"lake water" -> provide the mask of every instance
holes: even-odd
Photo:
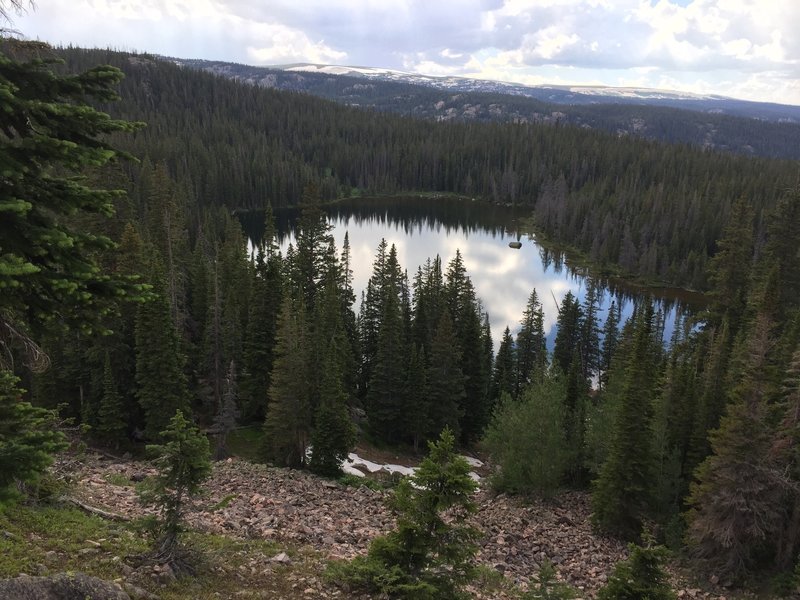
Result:
[[[339,252],[346,232],[350,239],[355,292],[359,300],[370,276],[378,244],[382,238],[396,246],[399,261],[412,280],[418,266],[438,254],[445,268],[458,249],[462,254],[466,268],[485,310],[489,315],[496,351],[506,325],[516,334],[531,290],[535,288],[544,310],[549,344],[552,350],[559,304],[569,290],[582,301],[585,295],[587,278],[585,274],[569,267],[561,255],[548,251],[534,240],[517,232],[527,214],[508,208],[449,198],[371,198],[343,201],[325,208]],[[612,299],[622,306],[623,322],[632,312],[638,296],[627,289],[609,289],[607,281],[603,290],[599,316],[602,324]],[[663,339],[668,340],[678,311],[689,312],[690,308],[668,290],[661,290],[662,296],[655,300],[665,315]],[[281,247],[284,253],[289,243],[294,241],[293,226],[299,213],[291,208],[275,212]],[[258,239],[262,233],[263,216],[250,214],[242,219],[250,239]],[[520,250],[508,247],[511,241],[521,241]]]

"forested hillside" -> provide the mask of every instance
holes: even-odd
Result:
[[[356,439],[415,453],[436,439],[413,484],[402,483],[394,495],[399,529],[377,539],[366,555],[338,573],[354,585],[403,597],[402,589],[453,590],[474,578],[475,530],[452,527],[440,514],[451,508],[469,514],[474,486],[454,447],[483,447],[498,468],[487,484],[510,494],[549,496],[566,489],[591,497],[594,531],[645,545],[631,548],[631,562],[644,561],[663,598],[672,598],[650,539],[685,552],[695,573],[712,573],[729,586],[765,582],[771,593],[796,589],[800,542],[800,393],[800,199],[796,163],[734,157],[560,126],[521,124],[432,123],[339,106],[308,96],[260,89],[142,57],[101,51],[65,50],[68,66],[54,65],[47,48],[23,44],[4,47],[0,60],[0,107],[7,118],[0,133],[0,416],[0,501],[30,490],[19,483],[40,481],[52,454],[65,446],[58,419],[70,418],[81,441],[112,450],[149,448],[158,458],[153,491],[163,516],[155,557],[167,564],[181,565],[174,553],[185,503],[208,473],[209,438],[216,458],[227,457],[229,434],[239,425],[254,426],[258,460],[336,478]],[[644,294],[625,323],[616,307],[600,316],[597,284],[590,277],[583,302],[568,292],[559,305],[553,352],[545,345],[544,308],[532,289],[516,333],[507,328],[495,350],[488,322],[460,252],[446,264],[436,255],[421,265],[401,265],[396,248],[384,241],[375,249],[370,279],[356,314],[349,239],[337,248],[320,203],[337,196],[408,189],[453,192],[531,207],[539,226],[552,237],[581,248],[597,260],[645,276],[708,288],[708,309],[680,323],[665,346],[662,315]],[[281,253],[269,204],[301,206],[293,244]],[[232,209],[266,207],[263,238],[250,246]],[[600,598],[624,597],[614,586],[632,585],[623,562]],[[80,71],[99,62],[118,63],[129,75],[107,66],[61,77],[52,70]]]
[[[257,88],[141,56],[106,51],[70,49],[61,51],[70,70],[108,61],[127,73],[120,90],[123,101],[107,108],[122,118],[145,121],[149,125],[131,138],[119,138],[120,146],[152,164],[164,163],[169,173],[192,197],[191,205],[249,209],[298,203],[304,185],[316,183],[324,200],[365,192],[386,193],[402,190],[448,191],[497,202],[531,206],[538,227],[552,239],[579,248],[599,265],[614,265],[643,278],[701,289],[706,288],[705,268],[736,198],[747,197],[755,208],[761,240],[762,211],[798,178],[796,162],[746,158],[607,134],[575,127],[534,124],[433,123],[344,107],[308,96]],[[128,174],[138,190],[139,171],[128,167]]]
[[[432,80],[430,85],[414,84],[414,76],[407,76],[411,81],[385,79],[379,75],[355,76],[261,67],[214,61],[169,58],[176,64],[217,74],[261,87],[304,92],[348,105],[437,120],[532,123],[560,123],[594,128],[620,135],[626,135],[748,155],[795,159],[800,158],[800,125],[789,115],[800,110],[785,106],[785,115],[781,119],[780,106],[730,100],[731,104],[752,105],[766,110],[764,117],[728,112],[713,102],[709,108],[702,100],[667,101],[618,97],[616,102],[611,97],[582,95],[579,87],[573,94],[567,89],[552,88],[540,89],[496,83],[487,89],[489,82],[475,82],[472,89],[468,89],[470,80],[461,80],[450,88],[444,84],[436,85],[437,78],[420,77],[421,81]],[[768,117],[768,107],[775,109],[775,115]]]

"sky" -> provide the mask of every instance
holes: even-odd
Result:
[[[34,8],[13,17],[12,27],[26,37],[58,44],[98,47],[266,66],[301,62],[380,67],[437,76],[451,75],[534,84],[632,86],[664,89],[800,105],[800,0],[115,0],[36,0]]]

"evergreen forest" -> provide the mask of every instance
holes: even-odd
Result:
[[[0,501],[11,503],[67,443],[56,424],[79,426],[82,441],[112,453],[152,445],[164,461],[207,453],[227,458],[229,434],[242,424],[261,429],[260,461],[335,478],[357,438],[378,446],[432,454],[416,481],[434,500],[405,483],[397,495],[401,515],[412,515],[372,550],[386,568],[397,555],[414,566],[419,520],[447,529],[434,507],[468,506],[472,488],[452,448],[480,449],[497,467],[490,484],[498,491],[529,497],[551,497],[567,489],[590,494],[595,532],[641,545],[652,538],[734,586],[800,574],[800,170],[796,161],[746,157],[556,124],[433,122],[341,105],[299,93],[262,89],[144,55],[4,41],[0,53],[0,488]],[[527,209],[537,232],[584,255],[598,277],[607,273],[704,292],[708,307],[678,322],[670,339],[663,339],[663,316],[643,293],[631,318],[623,322],[617,307],[599,315],[599,284],[593,283],[582,301],[567,293],[558,309],[554,348],[548,351],[541,297],[532,289],[516,333],[507,328],[495,349],[488,320],[460,252],[450,262],[433,255],[422,265],[401,265],[396,247],[383,241],[375,250],[368,286],[357,303],[349,241],[337,248],[321,205],[335,200],[410,191],[447,193]],[[184,497],[169,490],[196,492],[209,467],[197,460],[183,481],[176,467],[162,476],[159,492],[170,516],[160,550],[172,554]],[[272,209],[289,205],[300,209],[294,242],[282,253]],[[253,246],[242,229],[239,213],[264,209],[264,236]],[[449,473],[461,486],[456,498],[433,494]],[[445,585],[419,565],[421,585]],[[632,566],[653,558],[640,547],[631,554]],[[435,562],[458,550],[430,534],[443,549]],[[458,553],[458,577],[470,570]],[[456,529],[471,545],[475,533]]]

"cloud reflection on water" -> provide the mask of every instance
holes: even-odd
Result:
[[[340,252],[346,231],[351,245],[353,285],[358,300],[354,309],[358,310],[361,292],[366,289],[378,245],[382,238],[396,246],[398,259],[412,281],[419,265],[439,254],[444,270],[457,251],[461,251],[467,271],[485,310],[489,314],[496,351],[506,325],[516,334],[531,290],[536,289],[544,310],[549,345],[552,350],[559,305],[569,291],[582,301],[586,290],[586,279],[545,253],[535,240],[519,237],[515,231],[517,215],[506,209],[466,203],[414,198],[401,200],[383,198],[340,203],[327,209],[337,247]],[[601,327],[612,299],[622,306],[622,322],[632,313],[636,296],[606,291],[602,293],[598,317]],[[292,211],[282,215],[276,212],[283,253],[293,240],[292,223],[298,212]],[[664,306],[666,313],[664,338],[669,340],[679,305],[669,300]],[[261,232],[258,226],[254,226],[244,223],[251,237],[257,239]],[[518,239],[523,242],[521,249],[512,249],[507,244]]]

